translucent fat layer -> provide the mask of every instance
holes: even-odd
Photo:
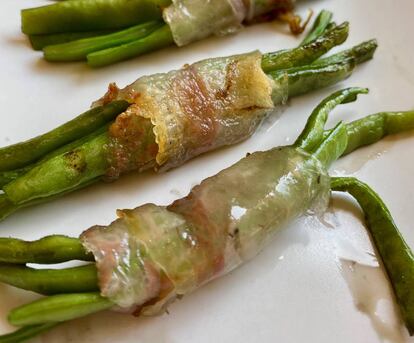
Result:
[[[165,21],[170,27],[175,42],[178,46],[182,46],[209,36],[213,34],[224,34],[233,32],[239,29],[246,15],[246,9],[243,0],[173,0],[173,4],[164,10],[163,16]]]
[[[179,46],[183,46],[195,41],[200,40],[213,34],[222,35],[235,32],[241,28],[244,21],[250,21],[260,16],[271,13],[276,10],[290,8],[292,7],[293,0],[187,0],[173,0],[172,4],[164,10],[163,15],[165,21],[170,27],[175,43]]]
[[[141,314],[150,315],[160,313],[174,298],[187,294],[207,282],[232,270],[258,253],[262,248],[285,224],[309,211],[321,211],[326,208],[329,196],[330,182],[326,171],[318,160],[300,150],[288,147],[252,154],[193,188],[188,196],[166,207],[147,204],[132,210],[119,211],[120,218],[107,227],[92,227],[81,236],[84,246],[94,254],[96,258],[102,294],[124,308],[137,308]]]

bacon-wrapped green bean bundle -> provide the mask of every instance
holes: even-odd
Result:
[[[193,188],[187,196],[167,206],[146,204],[131,210],[118,211],[118,219],[107,226],[95,226],[85,231],[78,240],[58,236],[31,243],[7,238],[0,240],[0,246],[10,247],[7,254],[0,254],[0,262],[9,263],[0,269],[0,280],[24,289],[41,290],[50,296],[13,310],[9,316],[9,322],[23,328],[2,338],[8,342],[19,342],[21,335],[36,334],[64,321],[109,308],[139,315],[153,315],[163,313],[174,299],[184,296],[212,280],[229,272],[257,254],[273,239],[278,231],[297,217],[311,213],[321,213],[326,209],[331,191],[347,191],[357,199],[365,213],[367,224],[394,291],[402,316],[410,334],[414,334],[414,258],[411,250],[399,233],[385,204],[368,186],[353,178],[329,178],[328,167],[340,156],[364,145],[374,143],[384,135],[414,128],[414,112],[390,112],[375,114],[348,124],[340,123],[331,130],[323,129],[330,111],[338,104],[354,101],[358,94],[367,93],[367,88],[349,88],[335,93],[323,101],[312,114],[303,132],[293,145],[250,154],[232,166],[205,180]],[[35,271],[12,263],[38,262],[40,253],[50,250],[49,263],[62,262],[62,253],[56,256],[52,252],[62,244],[66,249],[73,244],[73,250],[67,252],[67,259],[89,260],[91,252],[96,263],[78,269],[48,270]],[[84,281],[84,292],[79,291],[80,283]],[[56,276],[52,279],[45,279],[47,274]],[[83,251],[79,251],[79,245],[83,245]],[[99,283],[92,287],[97,278]]]
[[[294,0],[134,0],[73,0],[21,11],[22,31],[28,34],[34,48],[44,50],[44,57],[50,61],[68,61],[87,60],[91,66],[98,67],[152,51],[173,44],[183,46],[214,34],[221,35],[235,32],[241,28],[243,24],[259,20],[268,20],[281,15],[281,19],[289,23],[292,31],[297,34],[302,32],[307,22],[302,25],[300,17],[292,14]]]
[[[142,77],[124,89],[111,85],[106,95],[94,104],[93,109],[55,130],[32,140],[0,149],[0,185],[4,192],[0,197],[0,220],[19,209],[86,186],[101,179],[113,180],[125,173],[135,170],[140,171],[149,169],[166,170],[180,165],[199,154],[239,142],[251,136],[266,117],[285,103],[289,96],[294,96],[337,83],[350,75],[356,65],[372,58],[377,45],[375,41],[370,41],[343,52],[332,62],[319,58],[334,46],[342,43],[348,35],[348,24],[344,23],[325,32],[310,42],[297,48],[263,55],[259,52],[204,60],[171,72]]]
[[[123,308],[139,309],[144,315],[157,314],[176,297],[185,295],[209,281],[232,270],[259,252],[265,243],[285,224],[309,210],[325,209],[329,196],[330,184],[325,167],[311,155],[301,150],[290,147],[282,147],[265,152],[255,153],[216,175],[204,181],[187,196],[166,207],[149,204],[130,210],[117,212],[120,218],[107,227],[94,227],[82,234],[81,239],[86,249],[94,254],[99,274],[101,294]]]

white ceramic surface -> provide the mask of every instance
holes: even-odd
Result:
[[[348,199],[336,197],[332,207],[321,222],[314,218],[303,219],[284,230],[264,252],[250,263],[229,275],[208,285],[170,307],[170,314],[155,318],[138,319],[114,313],[103,313],[65,324],[33,342],[125,342],[177,343],[198,342],[319,342],[354,343],[382,342],[379,326],[392,326],[393,317],[373,326],[369,317],[359,310],[378,304],[381,313],[390,308],[390,301],[383,298],[386,281],[378,271],[355,268],[354,272],[346,272],[348,267],[340,258],[373,264],[372,247],[362,223],[360,210]],[[23,210],[0,224],[0,235],[34,239],[48,234],[59,233],[75,236],[93,224],[107,224],[115,218],[115,208],[130,208],[146,202],[165,204],[187,193],[192,186],[236,161],[249,152],[292,142],[303,126],[312,108],[325,96],[334,90],[346,86],[368,86],[372,92],[355,103],[340,107],[332,116],[332,120],[351,120],[377,111],[414,108],[414,71],[413,24],[414,4],[413,0],[319,0],[299,3],[299,11],[304,14],[310,5],[315,11],[324,8],[334,11],[336,22],[347,20],[351,22],[351,33],[346,47],[376,36],[380,45],[374,60],[360,67],[351,78],[339,85],[292,100],[280,118],[270,118],[253,138],[241,144],[197,158],[180,168],[162,175],[131,175],[113,184],[99,184],[47,204]],[[33,52],[19,29],[19,9],[47,3],[40,0],[2,0],[0,7],[0,117],[0,145],[7,145],[37,135],[66,121],[87,108],[92,101],[104,93],[109,82],[114,81],[123,86],[144,74],[165,71],[203,58],[244,52],[256,49],[267,51],[293,46],[299,42],[278,24],[265,24],[251,27],[234,36],[210,39],[181,49],[172,48],[100,70],[91,70],[84,64],[50,64],[41,59],[39,53]],[[380,143],[356,152],[337,163],[332,169],[333,174],[355,175],[368,183],[383,197],[408,243],[414,249],[413,212],[414,137],[409,133],[385,139]],[[33,298],[31,294],[0,285],[0,333],[11,330],[5,319],[6,313],[13,307]],[[355,288],[348,285],[361,282],[367,290],[359,300],[363,303],[356,306]],[[400,336],[392,328],[388,336],[396,338]],[[404,334],[399,341],[414,342]]]

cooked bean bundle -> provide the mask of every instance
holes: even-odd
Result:
[[[263,54],[258,52],[221,58],[208,59],[169,73],[144,76],[122,90],[111,84],[108,92],[102,99],[94,103],[93,108],[64,125],[48,133],[28,141],[0,149],[0,185],[5,194],[0,194],[0,220],[21,208],[49,200],[103,179],[113,180],[130,171],[141,171],[149,169],[164,170],[181,165],[187,160],[207,151],[236,143],[251,136],[265,117],[291,97],[334,84],[348,77],[357,65],[372,58],[377,46],[376,41],[372,40],[328,57],[323,57],[329,50],[345,41],[348,35],[348,23],[327,25],[326,12],[322,12],[306,40],[310,42],[293,49]]]
[[[174,44],[182,46],[214,34],[222,35],[235,32],[245,23],[272,19],[278,17],[289,24],[293,33],[297,34],[303,31],[310,17],[302,25],[300,16],[292,14],[294,0],[174,0],[70,0],[36,8],[26,9],[21,12],[22,31],[28,35],[34,49],[43,51],[45,60],[56,62],[86,60],[91,67],[100,67],[150,52]],[[326,10],[318,22],[319,29],[310,40],[316,37],[330,21],[330,14]]]
[[[403,319],[410,334],[414,334],[414,258],[411,250],[400,234],[385,204],[369,186],[354,178],[344,177],[330,178],[327,171],[330,165],[341,156],[365,145],[374,143],[386,135],[414,128],[414,111],[402,112],[387,112],[371,115],[348,124],[341,122],[332,129],[326,130],[325,125],[329,114],[337,105],[355,101],[358,94],[368,93],[365,88],[349,88],[337,92],[322,101],[309,118],[304,130],[293,145],[250,154],[232,166],[203,181],[192,189],[187,197],[177,200],[167,207],[147,203],[132,210],[119,211],[117,220],[107,226],[95,226],[83,232],[79,239],[51,236],[35,242],[28,242],[7,238],[0,239],[0,280],[14,286],[48,295],[34,302],[12,310],[8,318],[11,324],[21,327],[17,332],[0,337],[0,342],[18,342],[43,332],[62,322],[107,309],[120,307],[141,315],[161,314],[173,300],[189,293],[206,283],[232,270],[257,254],[275,235],[281,228],[294,219],[307,213],[325,211],[332,191],[348,192],[357,200],[364,212],[367,226],[392,286]],[[28,263],[56,263],[76,259],[90,262],[92,253],[95,261],[82,267],[57,270],[36,270],[22,265]]]

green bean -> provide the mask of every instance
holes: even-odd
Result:
[[[367,94],[369,89],[355,87],[353,88],[347,88],[334,93],[322,101],[313,111],[308,120],[304,129],[295,142],[294,146],[300,147],[308,152],[312,152],[320,144],[324,137],[324,127],[330,112],[338,105],[356,101],[358,94]]]
[[[280,69],[284,69],[306,65],[313,62],[335,46],[343,43],[347,39],[349,30],[349,23],[346,22],[326,32],[315,40],[305,45],[289,50],[284,50],[272,53],[268,53],[263,56],[262,63],[262,68],[266,73]]]
[[[70,142],[80,138],[96,130],[113,119],[127,108],[129,104],[125,101],[115,101],[107,105],[94,108],[82,114],[70,121],[47,133],[27,141],[6,147],[0,148],[0,171],[4,171],[11,170],[23,167],[37,160],[52,151]]]
[[[385,136],[405,131],[414,129],[414,111],[408,111],[404,112],[385,112],[374,114],[347,124],[348,140],[348,145],[344,153],[347,154],[362,146],[373,144]]]
[[[346,148],[348,139],[347,134],[346,125],[340,121],[335,127],[312,154],[315,157],[320,161],[327,167],[328,167],[341,156]]]
[[[169,5],[171,0],[73,0],[56,3],[51,5],[21,10],[22,32],[29,35],[40,34],[44,34],[89,31],[125,28],[134,25],[153,20],[160,20],[162,17],[162,7]]]
[[[165,25],[143,38],[115,47],[91,53],[87,55],[87,63],[92,67],[101,67],[138,56],[156,50],[172,45],[174,42],[171,31],[168,25]]]
[[[19,265],[5,264],[0,264],[0,282],[8,284],[12,286],[46,295],[50,295],[66,293],[78,293],[98,291],[99,290],[97,277],[97,273],[95,265],[89,265],[78,267],[62,269],[35,269]]]
[[[47,264],[54,264],[74,260],[93,261],[93,257],[92,254],[87,253],[80,242],[78,238],[72,238],[60,235],[52,235],[32,242],[9,238],[0,238],[0,263],[5,263],[24,264],[28,263]]]
[[[18,209],[49,201],[68,193],[85,187],[98,181],[105,175],[108,167],[108,162],[106,152],[106,147],[108,140],[108,136],[106,132],[86,142],[74,149],[62,154],[53,157],[35,166],[25,174],[3,187],[5,194],[0,194],[0,221],[18,210]],[[144,167],[149,167],[149,164]]]
[[[85,143],[79,147],[64,154],[56,156],[33,168],[27,173],[3,187],[5,194],[12,203],[18,205],[23,204],[35,199],[44,198],[77,188],[80,185],[105,174],[108,164],[104,150],[105,146],[108,141],[108,134],[104,133]]]
[[[332,12],[326,10],[322,10],[317,17],[310,31],[307,35],[303,40],[301,44],[302,45],[308,44],[309,43],[319,37],[327,30],[332,18],[333,14]]]
[[[67,43],[47,46],[43,49],[44,57],[47,61],[73,61],[86,60],[87,55],[93,52],[106,49],[124,44],[146,37],[162,25],[160,21],[152,21],[146,23],[140,24],[127,29],[106,35],[77,40]]]
[[[313,62],[313,65],[327,65],[340,62],[349,58],[355,59],[355,63],[359,64],[372,59],[375,52],[378,46],[377,40],[373,39],[362,43],[352,48],[338,53],[331,56],[319,59]]]
[[[106,124],[97,130],[85,136],[63,146],[57,149],[52,151],[33,164],[28,165],[22,168],[4,172],[0,172],[0,188],[18,178],[22,176],[28,172],[36,166],[41,164],[50,159],[58,155],[64,154],[79,147],[85,143],[102,134],[103,133],[107,132],[109,124]]]
[[[61,322],[81,317],[108,309],[109,309],[115,305],[109,300],[99,295],[99,293],[79,293],[77,294],[70,294],[49,296],[17,308],[11,311],[8,317],[9,322],[13,325],[18,326],[38,325],[41,324]]]
[[[332,64],[327,63],[313,64],[301,67],[297,67],[270,72],[268,75],[277,81],[286,77],[286,73],[288,74],[289,86],[289,97],[296,96],[307,93],[315,89],[323,88],[337,83],[349,77],[352,73],[356,63],[361,63],[371,59],[377,46],[369,42],[365,42],[355,47],[345,51],[345,53],[338,53],[338,57],[332,58]]]
[[[97,31],[78,32],[66,33],[49,34],[37,35],[29,35],[29,39],[33,49],[36,50],[41,50],[45,47],[51,45],[62,44],[77,40],[93,37],[96,37],[110,34],[116,32],[115,30],[99,30]]]
[[[62,196],[66,194],[86,187],[101,180],[101,177],[97,177],[93,179],[86,179],[82,182],[80,184],[74,185],[65,190],[57,191],[56,194],[47,197],[34,199],[30,201],[19,204],[13,204],[8,198],[5,194],[0,194],[0,222],[18,210],[23,208],[40,204],[47,202]]]
[[[355,198],[363,210],[367,224],[368,229],[373,239],[376,248],[381,258],[392,286],[404,321],[410,335],[414,335],[414,256],[410,248],[406,243],[398,230],[388,209],[380,198],[369,186],[354,178],[332,178],[331,186],[334,191],[348,192]]]
[[[18,343],[22,342],[39,335],[45,332],[58,325],[60,323],[48,323],[46,324],[26,326],[14,332],[4,335],[0,336],[0,343]]]

